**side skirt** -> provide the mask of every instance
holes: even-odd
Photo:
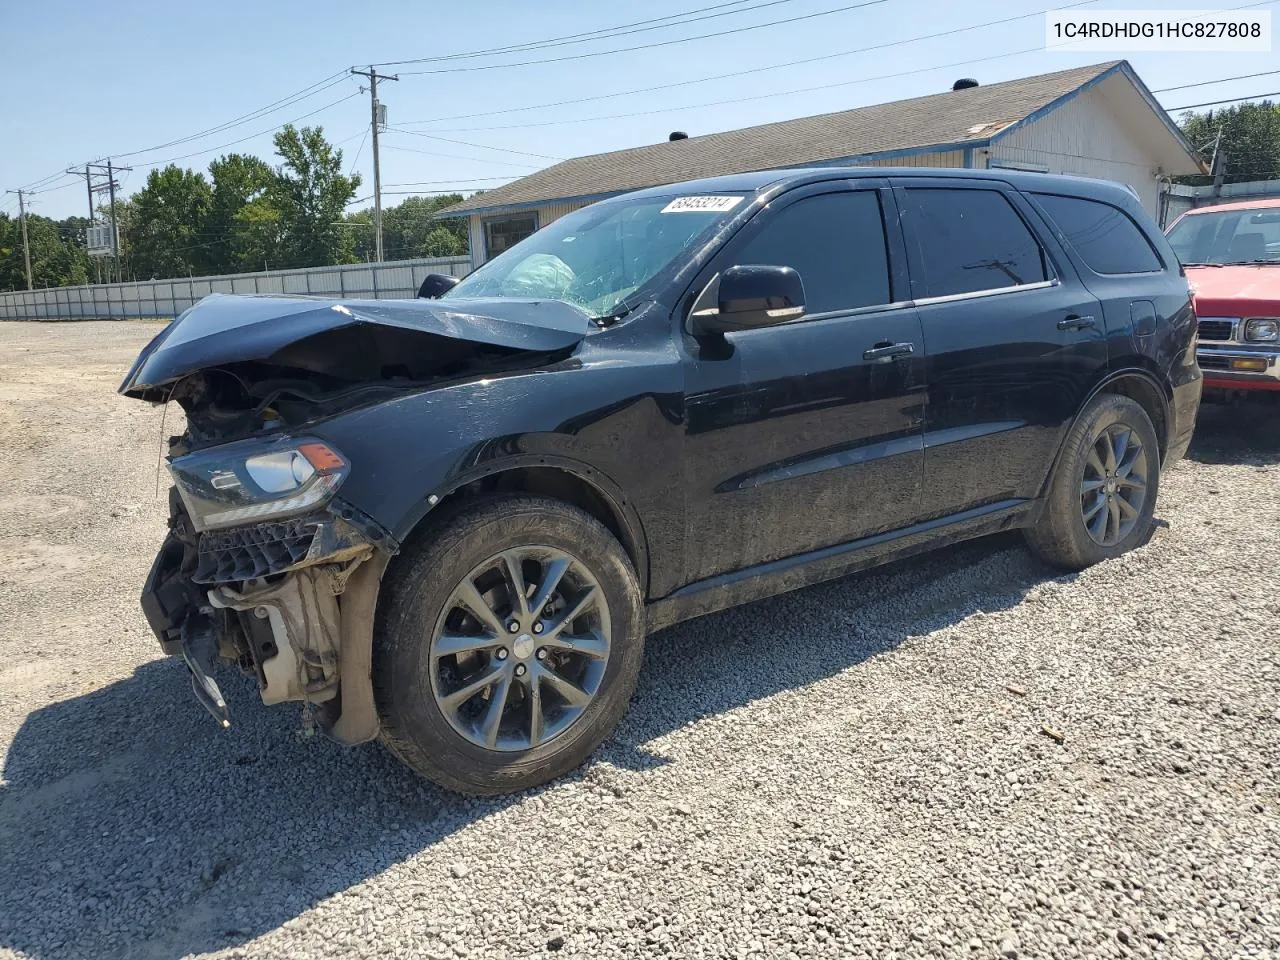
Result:
[[[692,583],[647,606],[647,632],[654,632],[679,622],[840,577],[867,568],[922,553],[953,543],[1024,526],[1036,505],[1034,500],[1009,499],[896,530],[758,565]]]

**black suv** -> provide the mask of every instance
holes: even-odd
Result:
[[[1183,455],[1192,434],[1201,388],[1188,287],[1172,250],[1127,189],[1103,182],[1000,171],[837,168],[738,175],[638,191],[560,218],[457,283],[429,276],[430,300],[342,301],[212,296],[181,315],[142,352],[120,389],[130,397],[182,404],[187,430],[170,441],[171,526],[141,601],[165,652],[184,656],[198,697],[225,726],[230,718],[212,671],[230,661],[257,678],[264,702],[303,701],[306,719],[345,744],[379,737],[414,770],[457,791],[494,794],[543,782],[580,764],[619,721],[635,685],[646,631],[969,537],[1020,527],[1040,557],[1077,569],[1141,545],[1151,526],[1162,467]]]

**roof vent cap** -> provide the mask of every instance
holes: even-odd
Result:
[[[955,81],[951,90],[956,91],[975,88],[979,86],[979,82],[975,79],[971,78],[962,78]]]
[[[688,133],[681,131],[674,131],[670,133],[668,138],[669,142],[673,142],[688,139]]]

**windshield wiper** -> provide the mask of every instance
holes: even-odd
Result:
[[[592,318],[592,321],[602,329],[609,327],[630,313],[633,309],[624,302],[626,301],[620,301],[611,312],[602,316]]]
[[[1276,265],[1280,265],[1280,260],[1268,258],[1256,258],[1252,259],[1239,261],[1230,261],[1228,265],[1253,265],[1257,264]]]
[[[1220,267],[1224,265],[1220,263],[1200,262],[1183,262],[1181,266],[1188,267]]]

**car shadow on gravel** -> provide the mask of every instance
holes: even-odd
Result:
[[[1188,459],[1211,465],[1239,465],[1265,467],[1280,464],[1280,403],[1245,402],[1236,404],[1203,404],[1199,411],[1195,433],[1187,455]]]
[[[220,731],[195,703],[180,660],[147,662],[126,679],[35,711],[22,723],[4,762],[0,802],[0,946],[34,957],[108,956],[169,958],[232,947],[281,926],[321,901],[451,836],[467,825],[521,801],[523,796],[483,800],[459,798],[416,779],[377,746],[352,749],[301,736],[297,709],[263,707],[249,681],[223,671],[234,727]],[[1030,587],[1056,575],[1030,557],[1016,538],[1005,534],[676,626],[652,636],[631,713],[576,779],[598,790],[667,762],[646,746],[655,738],[704,717],[832,676],[901,643],[970,615],[1016,605]],[[447,889],[448,871],[440,867],[440,885]]]

